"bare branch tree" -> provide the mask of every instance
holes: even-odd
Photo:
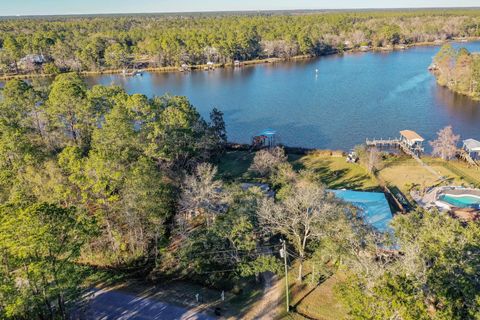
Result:
[[[380,151],[377,148],[373,147],[374,148],[369,148],[367,151],[367,169],[370,173],[374,173],[382,168],[382,159]]]
[[[179,212],[184,216],[179,218],[187,221],[199,215],[205,215],[208,223],[213,214],[218,211],[222,200],[222,182],[214,179],[217,172],[217,168],[207,163],[202,163],[197,166],[193,174],[185,177],[182,188],[179,204]]]
[[[280,147],[277,147],[270,150],[265,149],[260,151],[256,152],[253,162],[249,169],[250,171],[254,172],[263,177],[268,176],[279,164],[284,163],[287,159],[284,149]]]
[[[261,203],[258,214],[261,224],[266,231],[270,233],[279,233],[287,237],[294,247],[299,257],[300,266],[298,276],[299,282],[302,278],[303,261],[305,260],[306,248],[310,241],[317,240],[329,235],[332,230],[331,225],[342,212],[344,206],[331,195],[322,187],[318,185],[303,181],[293,186],[291,193],[286,196],[281,202],[275,202],[271,199],[266,199]]]
[[[437,156],[445,160],[449,160],[455,157],[457,149],[457,144],[461,136],[454,134],[451,126],[448,126],[438,131],[436,140],[429,142],[433,149],[432,151],[432,155]]]

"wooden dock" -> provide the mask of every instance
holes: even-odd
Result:
[[[457,152],[459,158],[465,161],[470,165],[475,167],[479,167],[480,166],[478,162],[473,159],[468,152],[467,152],[463,149],[459,149]]]
[[[369,140],[370,139],[366,139],[366,145],[372,147],[396,147],[400,145],[400,139],[392,138],[382,139],[384,138],[379,139],[375,139],[376,138]]]

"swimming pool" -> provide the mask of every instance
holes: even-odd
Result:
[[[480,197],[472,195],[458,195],[444,194],[439,197],[439,199],[448,203],[454,206],[462,208],[473,208],[480,209]]]

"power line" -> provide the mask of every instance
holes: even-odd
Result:
[[[270,245],[268,246],[256,247],[255,249],[249,250],[242,250],[232,249],[218,250],[203,252],[199,252],[196,254],[204,255],[208,254],[225,253],[231,252],[244,253],[256,252],[260,252],[259,249],[272,248],[276,247],[280,249],[281,245]],[[264,251],[263,253],[269,253],[268,251]]]
[[[228,269],[224,270],[217,270],[204,272],[196,273],[199,274],[207,274],[218,273],[222,273],[238,271],[238,269]]]

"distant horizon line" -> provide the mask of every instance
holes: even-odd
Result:
[[[214,11],[210,10],[200,11],[169,11],[147,12],[119,12],[101,13],[103,12],[95,13],[71,13],[33,14],[16,14],[0,16],[0,18],[13,18],[20,17],[24,18],[33,17],[64,17],[87,16],[101,16],[124,15],[162,15],[171,14],[175,15],[184,14],[202,14],[225,13],[259,13],[266,12],[264,13],[273,12],[318,12],[333,11],[331,12],[340,11],[366,11],[370,10],[375,11],[386,11],[390,10],[394,11],[403,10],[422,10],[429,9],[434,10],[451,9],[480,9],[480,6],[454,6],[432,7],[425,6],[425,7],[378,7],[347,8],[330,9],[326,8],[308,9],[281,9],[241,10],[222,10]]]

